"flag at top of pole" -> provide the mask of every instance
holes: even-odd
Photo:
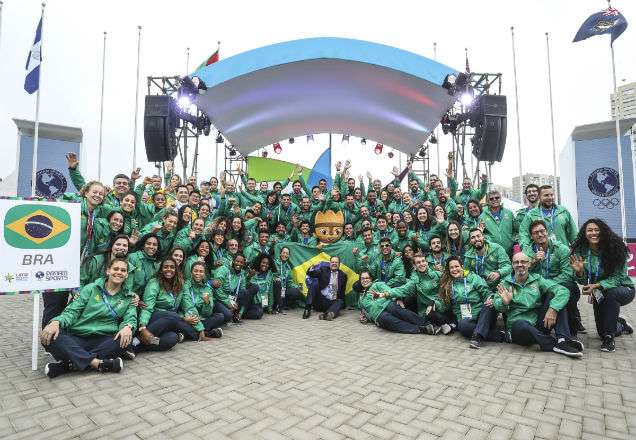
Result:
[[[218,46],[216,51],[211,55],[202,63],[195,69],[198,70],[215,63],[219,61],[220,42],[218,42]]]
[[[628,25],[628,24],[624,16],[616,9],[610,6],[606,10],[598,12],[587,18],[578,31],[574,38],[573,42],[581,41],[593,36],[611,33],[611,44],[624,32]]]
[[[42,19],[41,18],[37,27],[35,39],[27,59],[26,67],[25,68],[27,72],[25,78],[24,89],[31,95],[39,89],[40,69],[40,64],[42,59],[41,52]]]

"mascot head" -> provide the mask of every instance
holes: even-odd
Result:
[[[344,219],[344,214],[340,211],[335,212],[331,209],[326,211],[318,211],[315,216],[315,234],[319,242],[324,243],[334,243],[340,239],[343,233]]]

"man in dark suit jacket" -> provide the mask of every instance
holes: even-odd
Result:
[[[310,318],[312,306],[317,311],[322,312],[319,318],[331,321],[336,317],[344,305],[347,276],[340,268],[340,258],[333,255],[330,259],[329,266],[313,266],[307,273],[308,276],[317,280],[310,286],[306,301],[306,306],[303,315],[303,319]]]

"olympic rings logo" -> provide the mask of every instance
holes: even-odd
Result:
[[[617,198],[606,198],[602,199],[594,199],[593,202],[593,206],[599,209],[611,209],[617,206],[619,206],[620,202]]]

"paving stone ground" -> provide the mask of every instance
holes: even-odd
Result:
[[[534,439],[636,439],[636,336],[619,337],[615,354],[600,353],[596,332],[581,336],[586,348],[584,360],[572,360],[558,355],[506,344],[490,344],[480,350],[469,350],[467,341],[459,336],[398,335],[357,323],[357,314],[351,310],[333,322],[319,321],[315,315],[303,322],[298,311],[226,328],[223,339],[202,343],[182,343],[169,353],[144,354],[126,365],[123,374],[76,373],[50,380],[43,375],[42,367],[49,358],[41,352],[39,372],[30,370],[31,296],[0,297],[0,426],[0,439],[120,439],[202,438],[209,439],[435,439]],[[595,328],[588,304],[580,304],[587,329]],[[625,307],[624,314],[636,318],[636,305]]]

